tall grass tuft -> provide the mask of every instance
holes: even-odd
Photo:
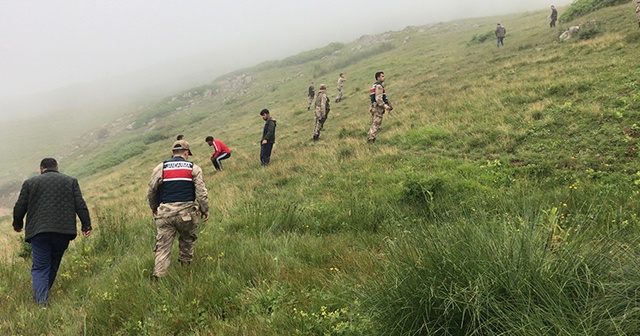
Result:
[[[616,231],[601,233],[590,230],[578,231],[564,239],[549,235],[555,224],[555,216],[541,214],[533,222],[483,221],[470,217],[423,228],[390,243],[390,258],[383,277],[370,283],[361,292],[363,303],[384,335],[589,335],[633,334],[637,330],[640,319],[640,269],[637,265],[638,252],[619,242]]]

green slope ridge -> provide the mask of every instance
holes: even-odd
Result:
[[[65,258],[46,313],[31,307],[28,262],[11,254],[0,272],[0,327],[4,334],[263,335],[418,335],[551,335],[640,334],[638,247],[638,186],[637,149],[640,136],[637,45],[640,40],[631,3],[598,11],[550,30],[543,12],[442,23],[362,38],[347,44],[334,44],[277,61],[270,61],[220,77],[209,85],[185,91],[94,133],[60,161],[65,172],[79,176],[97,227],[93,237],[76,241]],[[179,132],[192,144],[193,160],[204,168],[213,217],[201,227],[194,264],[184,269],[173,263],[168,277],[155,284],[147,280],[153,265],[154,226],[144,196],[151,169],[169,154],[169,146]],[[307,83],[327,84],[330,97],[336,97],[335,83],[340,72],[347,74],[343,102],[333,104],[320,141],[312,143],[313,113],[306,110]],[[367,144],[369,90],[376,70],[387,74],[386,89],[396,110],[385,116],[376,144]],[[277,138],[269,168],[260,167],[258,153],[263,122],[257,113],[267,107],[278,121]],[[208,134],[222,140],[234,151],[223,172],[215,173],[208,159],[211,151],[203,141]],[[587,23],[591,33],[566,42],[556,40],[564,28]],[[497,20],[509,30],[504,47],[497,49],[492,34]]]

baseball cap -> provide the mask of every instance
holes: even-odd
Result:
[[[193,155],[189,148],[189,145],[187,141],[183,140],[178,140],[173,143],[172,150],[179,150],[184,149],[188,150],[188,154],[192,156]]]

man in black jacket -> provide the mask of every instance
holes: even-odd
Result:
[[[40,164],[40,175],[27,179],[23,184],[17,201],[13,210],[13,227],[15,232],[21,232],[24,226],[23,220],[26,214],[25,241],[30,243],[32,248],[32,266],[31,270],[34,296],[37,305],[47,306],[49,291],[55,280],[63,255],[71,241],[77,236],[76,225],[76,214],[80,219],[82,226],[82,232],[85,237],[89,236],[92,228],[88,208],[82,196],[78,182],[75,178],[59,173],[57,161],[52,158],[44,158]]]
[[[268,109],[262,109],[260,114],[265,123],[264,127],[261,141],[261,145],[260,158],[262,166],[268,166],[270,162],[270,158],[272,150],[275,140],[276,120],[271,117]]]

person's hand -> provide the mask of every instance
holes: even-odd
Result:
[[[262,140],[261,144],[263,144],[263,145],[267,143],[267,140]]]
[[[19,232],[18,233],[22,232],[22,228],[18,227],[16,227],[14,226],[13,228],[15,232]]]
[[[91,230],[82,230],[82,233],[85,238],[88,238],[90,236]]]
[[[205,222],[209,219],[209,213],[203,213],[202,216],[202,221]]]
[[[152,210],[152,214],[154,218],[157,216],[157,210]]]

